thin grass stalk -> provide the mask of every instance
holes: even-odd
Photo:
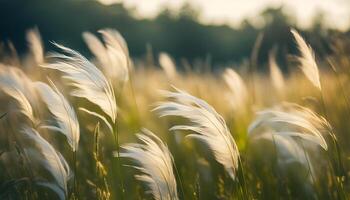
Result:
[[[1,119],[7,115],[7,112],[4,113],[0,115],[0,119]]]
[[[117,175],[120,179],[120,185],[121,195],[121,199],[124,200],[125,198],[124,178],[122,171],[121,173],[121,168],[120,153],[119,136],[119,134],[117,122],[116,122],[113,127],[114,131],[113,129],[114,141],[116,146],[117,154]]]
[[[331,176],[332,180],[332,183],[335,185],[338,197],[337,195],[338,200],[339,199],[347,199],[345,198],[344,198],[345,196],[344,191],[340,192],[342,191],[339,189],[337,178],[334,178],[338,176],[336,176],[336,172],[332,163],[332,154],[331,156],[329,152],[328,154],[328,158],[327,160],[330,170],[331,168],[331,173],[335,176]],[[342,196],[344,197],[342,198],[340,198]]]
[[[240,156],[238,158],[239,163],[238,165],[241,169],[241,174],[243,187],[241,184],[241,186],[244,192],[244,198],[249,200],[250,198],[247,187],[247,183],[246,183],[244,170],[243,163]]]
[[[119,186],[121,191],[121,195],[122,199],[125,199],[125,195],[124,180],[123,174],[121,170],[122,166],[120,160],[120,154],[119,135],[119,128],[117,122],[115,122],[113,128],[113,133],[114,142],[116,146],[117,155],[117,176],[120,177],[120,183],[121,185]],[[120,99],[124,88],[124,82],[121,82],[119,89],[115,97],[116,98],[116,102],[119,102]]]
[[[94,155],[95,161],[96,163],[98,162],[99,158],[99,146],[98,142],[99,132],[99,121],[96,125],[94,132]],[[97,179],[99,177],[98,172],[98,168],[97,163],[96,165],[95,170],[95,175]],[[97,196],[98,194],[98,188],[96,185],[95,190]]]
[[[73,170],[74,174],[73,187],[73,195],[74,199],[77,198],[78,198],[78,182],[77,178],[78,180],[77,167],[77,151],[73,151]]]
[[[335,177],[333,177],[333,180],[336,186],[337,191],[339,196],[338,197],[339,199],[342,195],[342,198],[340,199],[345,199],[345,196],[344,191],[343,191],[339,188],[338,179],[338,173],[341,173],[341,177],[343,173],[343,164],[342,164],[340,148],[336,137],[332,130],[330,135],[334,146],[336,151],[337,159],[337,166],[336,164],[337,169],[334,169],[334,168],[331,162],[330,164],[331,166],[331,168]],[[327,121],[329,121],[329,118],[327,112],[323,95],[322,91],[320,91],[321,99],[322,106],[324,115]],[[329,152],[328,155],[330,163],[333,159],[332,160],[332,156]]]
[[[233,199],[236,195],[235,194],[235,186],[236,185],[232,184],[229,186],[229,190],[232,197]],[[240,186],[240,191],[242,196],[243,196],[243,192]]]
[[[133,78],[133,74],[131,73],[129,73],[129,84],[131,92],[135,107],[136,111],[137,121],[138,125],[138,129],[140,127],[139,120],[140,122],[139,110],[138,105],[136,99],[134,88]]]
[[[244,199],[245,194],[244,196],[243,186],[242,188],[241,183],[238,179],[239,186],[239,190],[241,197],[240,195],[240,199]],[[235,189],[234,191],[235,187],[233,185],[232,188],[232,198],[233,198],[237,195],[234,193]]]
[[[335,183],[338,195],[340,196],[341,190],[339,189],[338,180],[337,181],[338,175],[337,175],[341,170],[340,171],[342,165],[341,156],[339,146],[335,135],[332,130],[330,135],[334,146],[336,151],[337,157],[337,170],[333,167],[332,163],[331,163],[330,163],[332,171],[335,177],[332,177],[334,183]],[[324,98],[322,91],[323,90],[319,90],[320,94],[322,110],[326,120],[329,121],[330,121],[328,116]],[[328,156],[328,158],[330,162],[332,162],[332,156],[329,151]]]
[[[330,65],[332,70],[336,76],[336,79],[338,84],[340,88],[345,101],[348,113],[349,118],[350,116],[350,105],[349,100],[346,94],[342,83],[341,82],[338,71],[337,70],[334,65],[330,59],[328,59],[328,61]],[[341,164],[339,167],[340,167],[342,171],[344,170],[342,162]],[[337,142],[336,144],[336,148],[339,149],[341,149],[340,148]],[[340,158],[341,157],[340,150],[339,151],[338,158]],[[347,179],[347,173],[345,173],[341,175],[344,175]],[[342,160],[338,160],[339,163]]]
[[[30,183],[34,183],[34,174],[32,170],[33,169],[29,167],[30,165],[30,160],[23,149],[21,145],[22,144],[16,143],[16,148],[18,152],[18,153],[23,161],[24,163],[25,161],[23,168],[29,176]],[[34,189],[32,184],[28,184],[29,186],[29,190],[30,196],[34,199],[38,199],[39,197],[37,192],[38,191]]]
[[[336,77],[337,82],[340,88],[345,101],[347,108],[348,114],[350,117],[350,103],[348,97],[346,95],[344,87],[342,83],[341,82],[338,71],[337,70],[334,65],[330,59],[328,59],[329,65],[330,63],[331,68],[334,73]]]
[[[342,164],[340,148],[336,137],[332,130],[330,135],[332,139],[332,141],[336,150],[338,165],[338,167],[337,165],[339,171],[343,171],[343,164]],[[326,106],[322,90],[319,90],[319,92],[321,100],[322,107],[324,116],[327,121],[330,122],[330,119],[328,115]]]
[[[181,178],[181,177],[177,168],[174,162],[173,166],[174,165],[175,172],[177,177],[178,177],[180,185],[180,189],[183,196],[184,199],[185,197],[185,192],[184,194],[183,184]]]
[[[195,185],[195,195],[194,195],[197,200],[201,199],[200,193],[200,189],[199,178],[197,174]]]
[[[121,191],[122,195],[122,199],[125,199],[125,194],[124,179],[123,174],[121,170],[122,166],[121,165],[120,158],[120,154],[119,135],[119,128],[117,124],[117,122],[116,121],[113,127],[114,142],[115,142],[117,150],[117,173],[119,178],[120,176]],[[135,96],[135,94],[133,84],[133,78],[131,73],[129,73],[129,81],[130,87],[136,110],[137,116],[137,121],[138,123],[140,119],[139,115],[139,111]],[[122,91],[124,87],[124,83],[122,83],[120,88],[121,88],[116,97],[117,102],[121,95]],[[128,66],[129,66],[129,62],[128,61]],[[127,68],[130,69],[129,67]]]
[[[337,187],[337,189],[341,192],[342,198],[340,199],[347,199],[345,194],[344,191],[344,187],[343,189],[342,184],[340,181],[340,186],[341,188],[339,190],[339,183],[338,179],[340,179],[341,182],[343,176],[346,176],[346,173],[344,173],[344,170],[341,158],[341,153],[339,145],[335,136],[335,135],[332,136],[334,145],[335,146],[338,160],[338,170],[339,176],[337,175],[335,171],[335,180]]]
[[[15,143],[15,147],[22,160],[26,163],[28,163],[23,165],[23,168],[29,176],[29,179],[31,183],[34,183],[34,173],[31,167],[30,166],[30,160],[25,152],[23,147],[21,141],[18,139],[16,134],[13,134],[14,139]],[[30,183],[29,188],[29,190],[31,194],[31,196],[34,196],[34,199],[38,199],[39,196],[38,195],[37,191],[33,189],[33,187]],[[17,124],[19,123],[15,117],[13,124]],[[11,121],[10,124],[12,125]]]
[[[332,129],[330,135],[333,143],[336,150],[338,165],[337,167],[339,171],[343,171],[343,164],[342,164],[340,148],[336,137]],[[320,91],[321,102],[324,116],[327,121],[330,121],[330,119],[329,119],[326,107],[325,102],[322,91]]]
[[[310,175],[312,179],[314,188],[315,190],[315,194],[317,198],[318,200],[319,198],[317,190],[317,185],[316,185],[317,183],[315,178],[311,170],[310,161],[306,152],[305,147],[303,141],[299,138],[298,138],[300,143],[302,144],[303,152],[307,162],[308,168],[308,172]]]
[[[272,139],[274,144],[274,148],[275,154],[276,155],[275,158],[275,162],[277,166],[277,171],[276,169],[277,175],[279,177],[277,177],[279,181],[281,179],[280,172],[279,174],[278,167],[278,152],[276,143],[274,134],[270,134],[272,135]],[[279,194],[278,195],[279,197]]]
[[[96,199],[99,199],[108,200],[110,194],[108,184],[106,178],[107,173],[104,168],[100,159],[99,153],[100,151],[99,144],[100,124],[98,121],[94,130],[94,142],[93,146],[94,152],[94,157],[96,165],[95,167],[95,171],[96,183],[99,184],[95,186]],[[100,185],[103,184],[102,186]]]

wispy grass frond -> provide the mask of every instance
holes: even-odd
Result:
[[[74,96],[84,98],[89,101],[96,105],[110,118],[113,123],[116,121],[117,113],[117,106],[114,92],[112,86],[101,71],[94,65],[79,53],[69,48],[56,44],[56,46],[62,50],[66,54],[54,53],[50,57],[57,59],[54,62],[47,64],[42,65],[42,67],[47,68],[55,69],[60,71],[66,74],[62,77],[68,81],[69,81],[69,84],[74,87],[74,88],[70,95]]]
[[[281,92],[284,90],[285,82],[283,76],[283,75],[276,61],[275,53],[274,52],[270,52],[269,55],[269,60],[270,78],[272,83],[274,87],[277,91]]]
[[[47,170],[48,170],[53,177],[57,185],[63,190],[64,194],[58,193],[60,197],[66,197],[68,193],[67,184],[68,180],[70,179],[72,175],[68,164],[62,155],[54,149],[52,145],[45,140],[36,130],[25,126],[22,130],[22,134],[24,135],[24,139],[28,139],[34,142],[36,148],[26,148],[25,151],[31,161],[38,163],[42,166]],[[56,192],[59,190],[53,190]]]
[[[85,112],[98,118],[102,120],[107,126],[110,132],[113,132],[113,129],[111,125],[108,121],[104,116],[92,111],[86,109],[82,107],[80,107],[79,110]]]
[[[40,64],[44,62],[44,50],[40,34],[38,29],[36,28],[29,30],[26,35],[29,46],[31,53],[34,58],[35,62],[38,64]]]
[[[173,100],[174,101],[162,102],[154,109],[159,113],[160,117],[167,116],[177,116],[185,118],[193,123],[189,125],[178,125],[171,128],[170,130],[188,130],[196,132],[198,134],[189,134],[188,137],[196,139],[208,145],[214,156],[217,161],[222,164],[233,180],[238,167],[239,153],[237,146],[229,130],[224,119],[215,111],[216,110],[203,100],[193,96],[183,91],[176,89],[176,92],[171,92],[165,91],[164,96]]]
[[[94,55],[103,68],[103,70],[110,79],[125,82],[129,79],[129,65],[130,61],[128,49],[127,45],[125,41],[118,31],[111,29],[104,29],[99,31],[102,35],[104,44],[97,37],[90,33],[86,32],[83,35],[83,37],[90,50]]]
[[[3,87],[2,90],[10,96],[16,100],[19,106],[19,111],[24,115],[31,121],[34,122],[36,121],[34,116],[32,107],[30,103],[23,93],[18,89],[17,88]]]
[[[324,133],[331,134],[331,128],[328,122],[322,117],[318,115],[309,109],[296,104],[290,103],[285,103],[281,105],[261,111],[257,112],[257,118],[250,125],[248,130],[249,134],[251,134],[256,131],[258,132],[259,128],[267,128],[273,130],[275,134],[296,137],[312,142],[319,145],[324,149],[327,150],[328,147],[323,135]]]
[[[83,38],[85,42],[89,49],[95,57],[103,69],[104,70],[105,70],[104,68],[111,65],[109,55],[104,45],[97,36],[89,32],[84,32],[82,35]]]
[[[150,189],[149,193],[151,193],[156,200],[173,200],[178,199],[176,179],[175,178],[173,170],[173,158],[170,152],[165,144],[154,134],[150,131],[146,129],[142,129],[141,133],[137,134],[137,138],[143,143],[132,143],[121,146],[124,151],[119,156],[133,159],[138,165],[132,167],[140,171],[143,174],[134,176],[139,180],[145,182]]]
[[[124,52],[125,56],[129,57],[129,52],[127,44],[125,40],[121,34],[116,30],[108,28],[109,29],[103,29],[99,31],[103,36],[104,38],[104,40],[108,47],[108,45],[110,45],[114,48],[118,49]]]
[[[112,71],[110,70],[111,75],[115,77],[119,80],[123,82],[126,82],[129,78],[129,67],[130,62],[129,53],[128,49],[127,44],[124,39],[118,31],[111,29],[104,29],[99,31],[102,35],[111,61],[112,66],[115,66],[112,68],[111,66]]]
[[[35,92],[33,88],[31,80],[27,77],[25,75],[20,69],[13,67],[9,67],[0,65],[0,89],[5,93],[17,101],[19,107],[19,111],[25,116],[34,124],[38,123],[35,117],[34,117],[32,105],[31,103],[35,101],[34,98]]]
[[[297,57],[299,62],[300,62],[300,67],[307,78],[314,86],[320,90],[321,90],[321,85],[320,80],[318,67],[316,62],[314,53],[310,45],[308,45],[302,37],[296,30],[292,29],[291,31],[295,39],[298,46],[299,52],[300,50],[301,56]]]
[[[267,132],[257,136],[253,139],[258,141],[263,140],[270,141],[271,144],[275,146],[276,149],[277,163],[281,171],[283,171],[287,170],[288,166],[292,166],[297,163],[299,163],[307,172],[310,168],[311,173],[314,174],[314,168],[310,161],[310,159],[308,153],[306,153],[307,149],[306,150],[302,144],[301,144],[291,136],[283,135],[279,135],[272,132],[267,131]],[[313,176],[315,175],[310,175]]]
[[[37,90],[46,104],[51,113],[54,117],[57,123],[57,126],[48,125],[43,127],[58,131],[66,136],[69,144],[74,152],[78,150],[79,142],[80,135],[79,124],[76,114],[73,108],[66,99],[63,95],[57,88],[52,81],[49,80],[52,86],[52,88],[45,83],[41,82],[35,82],[35,86]]]
[[[175,63],[174,62],[170,56],[166,53],[165,52],[161,52],[159,55],[159,63],[160,65],[163,69],[166,75],[169,79],[171,79],[175,78],[177,74],[176,67]]]
[[[248,94],[246,86],[244,82],[238,73],[233,70],[234,69],[227,68],[224,73],[223,76],[224,79],[230,90],[230,103],[232,104],[233,108],[237,110],[237,109],[242,108],[242,105],[245,105],[247,100],[247,94]]]

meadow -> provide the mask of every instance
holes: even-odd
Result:
[[[292,58],[288,64],[289,73],[282,73],[272,50],[269,55],[268,72],[260,72],[254,58],[237,66],[231,66],[212,72],[209,64],[203,61],[193,64],[174,62],[170,55],[163,53],[155,56],[151,54],[140,60],[131,60],[127,44],[117,30],[104,29],[96,33],[82,32],[82,37],[93,56],[90,60],[71,48],[53,42],[54,52],[45,52],[38,29],[27,31],[28,53],[19,57],[13,47],[1,52],[0,71],[0,159],[0,199],[215,199],[348,199],[350,195],[349,171],[350,139],[350,104],[349,97],[350,57],[346,47],[350,42],[343,39],[334,42],[332,52],[328,57],[318,57],[299,33],[291,28],[291,34],[300,53],[294,55],[285,55]]]

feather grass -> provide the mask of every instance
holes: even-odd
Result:
[[[317,89],[321,90],[321,86],[319,72],[314,53],[310,45],[308,45],[299,33],[294,29],[292,29],[291,32],[293,35],[298,46],[298,48],[301,54],[301,56],[297,57],[297,58],[300,63],[300,67],[307,78]]]
[[[170,56],[166,53],[165,52],[161,52],[159,55],[159,63],[162,68],[164,71],[166,75],[170,80],[174,80],[174,77],[175,79],[177,75],[176,66],[174,62]]]
[[[19,107],[19,111],[31,121],[33,125],[37,125],[38,121],[35,117],[32,105],[36,100],[32,82],[20,69],[13,67],[9,67],[0,65],[0,86],[2,91],[17,101]]]
[[[230,102],[232,106],[235,110],[237,110],[241,109],[243,105],[247,104],[247,100],[248,94],[246,86],[244,82],[238,73],[233,70],[234,69],[227,68],[224,73],[223,77],[226,83],[230,90],[229,96]]]
[[[27,32],[26,37],[29,45],[30,51],[34,59],[37,64],[42,64],[44,61],[44,50],[40,34],[38,29],[36,28],[35,28],[28,31]]]
[[[69,144],[74,152],[78,150],[80,136],[79,123],[75,112],[73,108],[68,101],[58,89],[51,80],[49,80],[50,84],[51,84],[52,88],[45,83],[41,82],[34,82],[35,86],[40,95],[57,122],[57,126],[53,126],[49,125],[43,126],[44,128],[48,128],[59,132],[66,136]]]
[[[111,29],[103,29],[99,31],[102,35],[104,44],[95,36],[92,34],[87,32],[83,33],[83,37],[90,50],[94,55],[103,68],[103,70],[108,77],[112,80],[116,80],[122,83],[128,81],[129,77],[129,65],[130,61],[128,49],[127,45],[125,41],[118,31]]]
[[[130,166],[140,171],[143,175],[135,175],[136,179],[145,182],[148,187],[150,188],[149,193],[151,193],[156,200],[174,200],[178,199],[176,179],[175,178],[173,170],[173,158],[168,148],[155,134],[150,131],[146,129],[142,129],[141,133],[137,134],[137,138],[143,143],[132,143],[121,146],[124,152],[120,153],[120,157],[124,157],[133,159],[138,165],[136,166]]]
[[[208,145],[218,163],[222,164],[232,179],[235,179],[235,175],[238,167],[239,159],[239,153],[238,148],[223,118],[208,104],[203,100],[193,96],[176,88],[176,92],[163,91],[163,96],[174,100],[172,101],[164,102],[160,102],[158,106],[153,110],[159,113],[160,117],[169,116],[177,116],[185,118],[193,123],[189,125],[177,125],[170,128],[171,131],[182,130],[188,130],[198,133],[196,134],[190,134],[186,136],[200,141]]]
[[[43,166],[47,170],[48,170],[54,179],[56,183],[63,192],[63,194],[55,190],[53,191],[57,192],[61,199],[65,199],[68,194],[68,190],[67,185],[68,181],[72,176],[70,169],[68,164],[62,155],[54,149],[52,145],[45,140],[35,129],[27,127],[23,127],[21,132],[25,138],[23,139],[28,139],[35,142],[36,148],[26,148],[25,151],[31,161],[38,163]]]
[[[269,61],[270,77],[272,84],[276,90],[280,93],[283,92],[285,86],[285,82],[283,76],[283,75],[276,61],[276,57],[274,52],[270,52],[269,55]]]
[[[312,164],[309,164],[309,155],[305,153],[304,152],[303,145],[300,144],[298,140],[294,140],[296,139],[292,137],[294,136],[282,135],[277,134],[279,133],[275,133],[272,131],[268,131],[251,138],[254,140],[260,141],[263,140],[269,141],[275,145],[277,157],[278,158],[277,163],[281,171],[282,170],[283,171],[287,169],[289,165],[296,163],[300,163],[307,171],[310,166],[310,177],[315,175],[313,174],[315,174],[314,168]]]
[[[322,117],[318,115],[311,110],[305,107],[295,104],[286,102],[281,105],[261,111],[257,112],[257,118],[250,125],[247,132],[251,135],[256,132],[259,132],[259,128],[268,128],[275,131],[273,132],[278,135],[283,135],[297,137],[311,142],[321,146],[324,150],[328,150],[328,146],[324,137],[324,132],[332,136],[330,124]]]
[[[70,94],[77,97],[84,98],[97,106],[109,117],[113,124],[115,123],[117,115],[117,105],[115,99],[114,91],[110,83],[99,69],[79,53],[73,50],[63,46],[57,44],[55,45],[68,55],[57,53],[52,54],[51,57],[57,59],[55,62],[47,64],[42,65],[42,67],[47,68],[58,70],[66,74],[62,77],[69,81],[69,85],[73,86],[74,90]],[[107,124],[110,128],[113,125]]]

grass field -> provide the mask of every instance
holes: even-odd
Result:
[[[348,41],[340,41],[334,44],[333,54],[326,58],[315,57],[312,49],[296,31],[292,31],[300,51],[288,65],[289,73],[282,73],[271,51],[268,73],[261,73],[253,60],[239,66],[229,66],[221,71],[211,72],[207,63],[179,66],[184,70],[179,70],[169,55],[163,53],[155,58],[149,56],[142,60],[130,60],[126,43],[116,30],[106,29],[97,34],[84,33],[83,38],[94,57],[90,60],[67,47],[54,44],[56,52],[45,52],[37,29],[28,31],[28,54],[19,58],[13,48],[1,54],[0,77],[1,102],[0,141],[1,164],[0,177],[0,199],[221,199],[348,199],[350,195],[349,181],[350,129],[349,75],[350,57],[345,48]]]

